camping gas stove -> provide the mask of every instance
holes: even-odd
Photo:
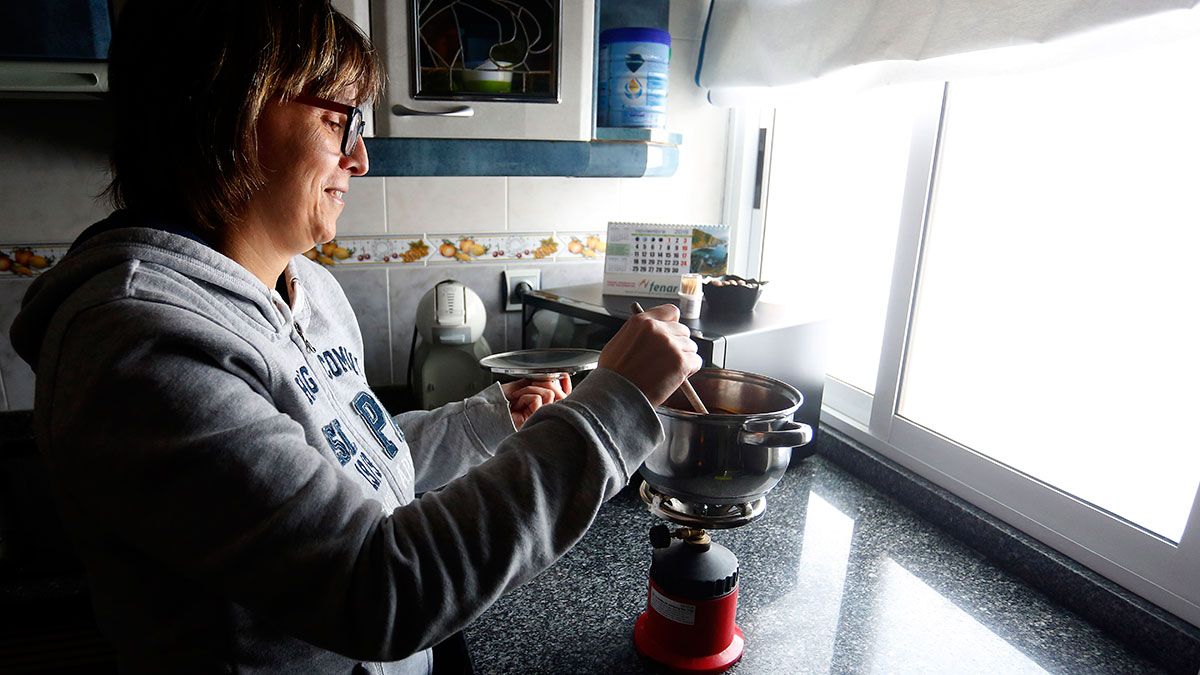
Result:
[[[635,622],[634,645],[642,655],[675,671],[695,673],[720,673],[741,659],[744,648],[744,635],[735,623],[738,589],[738,560],[727,548],[713,542],[705,529],[682,527],[673,531],[664,523],[651,528],[650,537],[654,550],[650,574],[647,606]]]

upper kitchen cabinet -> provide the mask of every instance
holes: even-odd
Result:
[[[376,137],[586,141],[592,138],[592,103],[596,13],[593,0],[373,0],[369,4],[372,39],[384,58],[388,73],[387,89],[375,112]]]
[[[656,143],[637,135],[593,139],[597,0],[332,0],[333,5],[369,34],[387,64],[387,91],[368,117],[367,142],[373,176],[559,176],[632,177],[673,175],[678,165],[678,134]],[[664,5],[664,0],[605,0],[605,10],[638,4]]]
[[[106,92],[108,87],[106,58],[112,34],[113,13],[117,3],[110,6],[109,0],[0,0],[0,97],[72,98],[82,95],[93,96]]]

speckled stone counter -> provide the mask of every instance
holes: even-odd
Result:
[[[736,620],[748,640],[744,657],[730,673],[1136,673],[1159,672],[1154,665],[905,509],[818,455],[794,464],[768,498],[768,510],[761,520],[740,529],[714,532],[714,539],[734,552],[740,560],[740,594]],[[477,673],[636,673],[662,670],[637,656],[632,640],[633,622],[645,606],[651,549],[646,532],[657,522],[636,495],[636,482],[603,507],[592,530],[561,561],[526,585],[503,598],[466,631]]]

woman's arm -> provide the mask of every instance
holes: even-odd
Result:
[[[566,401],[544,408],[501,443],[497,456],[441,490],[388,513],[306,438],[304,427],[270,400],[263,360],[241,339],[188,310],[133,300],[110,304],[81,315],[56,351],[60,359],[38,374],[53,379],[39,419],[39,434],[61,494],[72,506],[78,526],[150,566],[155,576],[172,576],[264,616],[285,631],[312,644],[356,658],[393,661],[432,644],[467,625],[503,593],[550,565],[583,535],[602,503],[618,491],[661,437],[661,426],[642,392],[621,376],[604,368],[593,373]]]
[[[564,376],[561,380],[542,383],[524,380],[503,384],[493,384],[478,394],[462,401],[448,404],[431,411],[411,411],[394,416],[394,420],[404,433],[412,457],[418,493],[438,489],[476,465],[494,456],[501,442],[521,427],[534,412],[543,406],[563,399],[571,390],[570,379]]]
[[[515,432],[508,401],[500,384],[493,384],[477,394],[464,400],[447,404],[431,411],[419,410],[394,415],[394,420],[404,434],[413,462],[416,492],[421,493],[439,488],[476,465],[491,458],[503,441]]]

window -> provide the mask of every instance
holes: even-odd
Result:
[[[1200,90],[1181,85],[1200,51],[1179,45],[1160,54],[1110,60],[1023,77],[952,83],[898,414],[1178,543],[1200,478],[1200,453],[1186,451],[1179,424],[1195,411],[1200,400],[1193,392],[1200,375],[1200,323],[1194,308],[1200,284],[1200,126]],[[1132,426],[1148,413],[1163,417],[1163,423],[1140,425],[1135,440]]]
[[[1034,74],[882,89],[832,104],[827,111],[776,109],[764,210],[761,276],[773,283],[776,299],[821,297],[829,301],[840,351],[832,355],[824,421],[1193,623],[1200,626],[1200,453],[1188,423],[1200,404],[1200,310],[1196,310],[1200,276],[1200,133],[1200,93],[1192,85],[1200,40],[1193,39]],[[808,250],[820,263],[800,265],[791,250]]]
[[[768,300],[781,301],[794,298],[823,303],[825,312],[837,315],[836,333],[828,368],[831,376],[866,393],[874,391],[890,278],[912,126],[928,88],[900,87],[872,91],[851,102],[840,102],[821,108],[776,109],[765,231],[766,241],[762,257],[762,277],[771,280],[765,291]]]

